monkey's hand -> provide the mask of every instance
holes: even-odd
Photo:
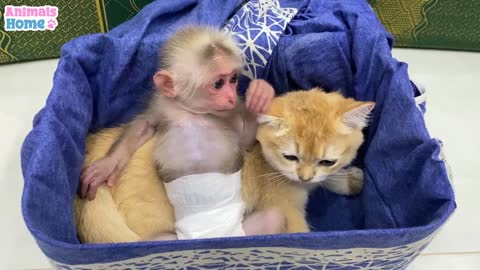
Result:
[[[125,166],[128,160],[118,155],[110,155],[95,161],[83,170],[80,179],[81,179],[80,196],[83,198],[87,198],[90,200],[94,200],[97,188],[105,182],[110,186],[113,185],[117,177],[121,172]]]
[[[246,104],[247,110],[253,113],[265,113],[269,109],[272,99],[274,98],[275,92],[273,88],[269,83],[264,80],[256,79],[251,81],[248,88],[246,92]]]

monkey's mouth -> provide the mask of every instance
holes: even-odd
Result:
[[[227,105],[220,107],[222,108],[217,108],[216,111],[223,112],[229,112],[233,110],[234,108],[235,110],[236,104],[235,102],[233,105]]]
[[[221,110],[215,110],[215,113],[214,114],[221,117],[226,117],[230,116],[234,114],[233,110],[229,109],[225,109]]]

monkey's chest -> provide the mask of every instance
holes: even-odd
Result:
[[[214,121],[193,119],[171,123],[168,131],[163,134],[158,142],[156,153],[156,159],[159,166],[160,172],[167,175],[171,178],[192,174],[212,172],[232,173],[239,169],[241,165],[241,156],[239,144],[240,138],[238,134],[233,129]]]

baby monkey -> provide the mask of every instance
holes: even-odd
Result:
[[[98,187],[105,182],[111,187],[135,151],[153,136],[157,137],[154,155],[160,177],[165,181],[166,189],[175,211],[177,233],[159,236],[156,240],[195,238],[268,234],[281,233],[284,227],[282,214],[274,209],[258,211],[244,218],[245,205],[241,198],[241,186],[240,173],[243,162],[243,152],[256,142],[257,114],[266,112],[274,96],[274,89],[264,80],[252,80],[246,92],[246,103],[237,98],[237,81],[243,62],[241,52],[228,33],[206,27],[194,26],[177,31],[165,44],[161,52],[161,65],[159,71],[154,74],[153,79],[156,90],[147,109],[128,124],[125,130],[105,157],[94,162],[82,172],[80,195],[92,200]],[[194,217],[198,211],[210,212],[210,216],[203,216],[201,222]],[[210,219],[208,226],[213,229],[198,226]]]

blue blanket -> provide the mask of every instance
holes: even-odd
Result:
[[[22,210],[27,225],[42,249],[49,257],[62,262],[72,263],[105,261],[162,251],[199,248],[208,245],[217,247],[270,246],[297,246],[309,248],[385,247],[405,244],[425,238],[437,229],[454,210],[455,202],[444,161],[440,158],[441,146],[437,140],[430,138],[421,112],[415,103],[416,87],[409,79],[406,64],[397,61],[391,56],[392,38],[379,22],[366,1],[353,0],[313,1],[286,0],[272,1],[274,5],[263,11],[259,1],[250,1],[251,6],[243,5],[240,0],[170,1],[159,0],[145,7],[136,17],[105,34],[96,34],[80,37],[63,46],[52,89],[45,106],[35,117],[32,130],[25,139],[21,154],[25,186],[22,201]],[[80,245],[76,235],[72,203],[79,184],[79,175],[84,156],[86,135],[101,128],[122,124],[145,107],[143,101],[151,92],[151,78],[158,64],[158,49],[169,35],[179,27],[190,23],[211,25],[234,32],[239,41],[249,34],[256,33],[255,48],[242,47],[249,61],[239,91],[243,93],[249,80],[254,77],[268,80],[279,94],[296,89],[308,89],[318,85],[330,91],[337,90],[348,96],[361,100],[372,100],[376,103],[371,124],[365,131],[366,140],[355,163],[365,169],[365,189],[360,196],[352,198],[338,196],[321,189],[313,193],[308,208],[308,214],[314,233],[296,236],[259,237],[246,240],[216,241],[193,241],[189,244],[159,245],[152,243],[139,243],[127,245]]]

